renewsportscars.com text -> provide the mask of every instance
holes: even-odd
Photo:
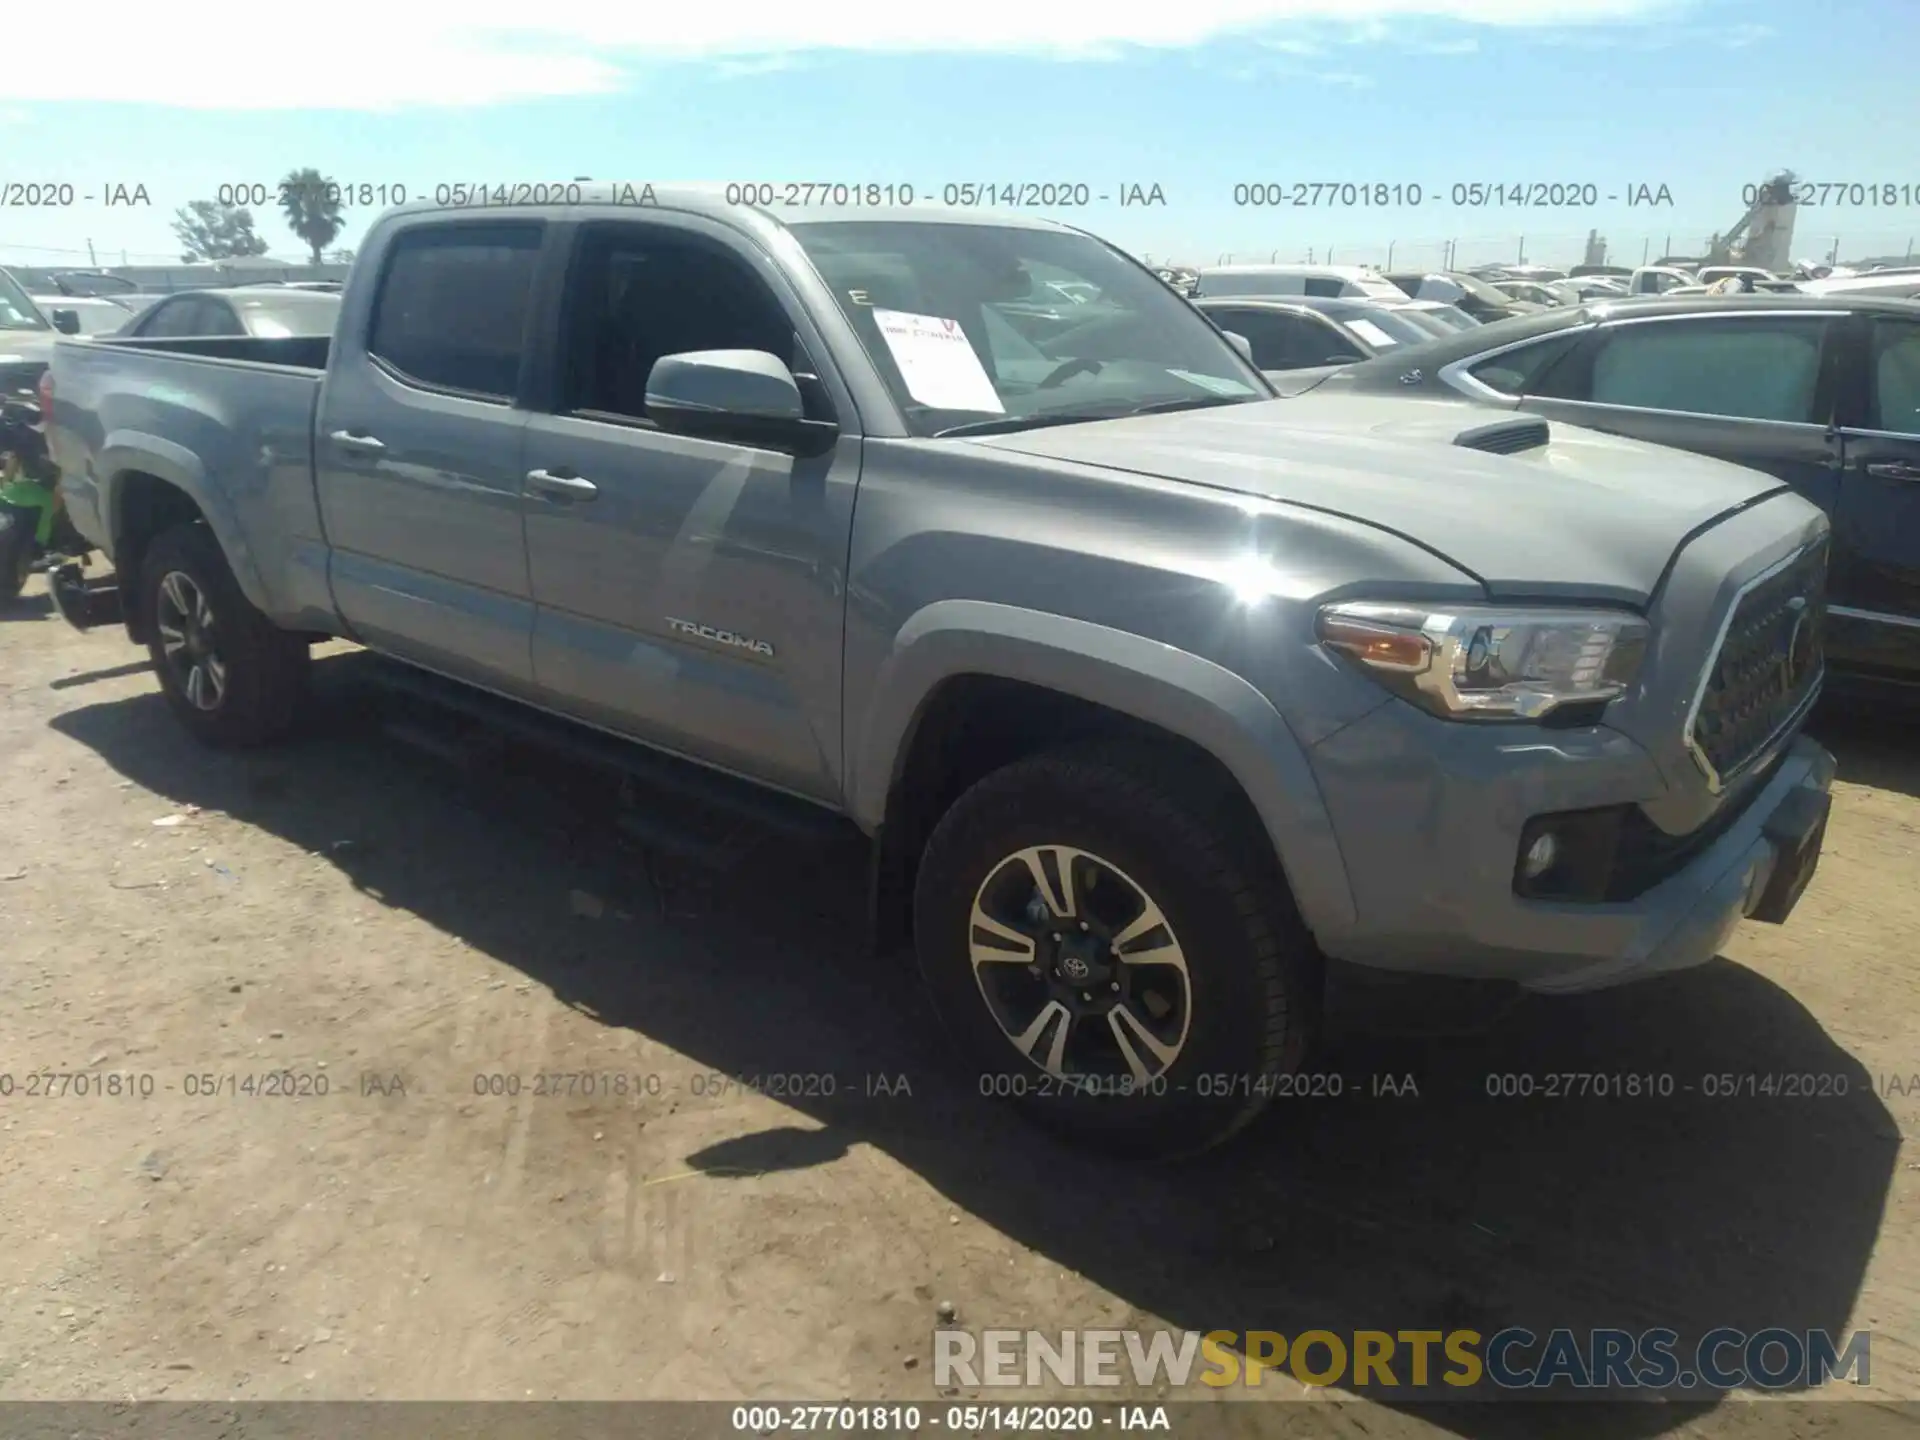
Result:
[[[1309,1386],[1337,1386],[1354,1391],[1444,1386],[1457,1393],[1478,1390],[1666,1391],[1798,1391],[1840,1382],[1869,1386],[1871,1331],[1846,1332],[1838,1338],[1823,1330],[1715,1328],[1687,1344],[1675,1330],[1555,1329],[1542,1334],[1513,1326],[1487,1335],[1471,1330],[1308,1330],[1289,1336],[1280,1332],[1092,1330],[1042,1331],[946,1329],[934,1332],[934,1383],[943,1387],[1087,1386],[1252,1387],[1282,1375]]]

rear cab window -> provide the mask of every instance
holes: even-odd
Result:
[[[545,229],[540,222],[433,223],[401,233],[387,253],[369,333],[367,352],[397,378],[419,387],[505,402],[515,395],[526,344],[534,277]]]

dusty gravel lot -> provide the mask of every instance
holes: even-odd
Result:
[[[312,723],[287,747],[241,759],[198,750],[175,726],[123,634],[69,632],[36,594],[0,615],[0,1072],[116,1072],[153,1093],[0,1099],[0,1398],[935,1398],[927,1342],[941,1300],[970,1325],[1277,1329],[1450,1326],[1872,1327],[1874,1396],[1920,1400],[1916,1179],[1901,1138],[1919,1119],[1920,735],[1842,715],[1821,722],[1843,776],[1820,877],[1787,927],[1744,927],[1721,961],[1681,977],[1585,999],[1525,1002],[1486,1034],[1397,1035],[1349,1027],[1328,1057],[1346,1075],[1413,1075],[1419,1098],[1292,1102],[1225,1154],[1179,1171],[1131,1171],[1063,1153],[974,1095],[946,1069],[907,974],[863,952],[858,857],[761,844],[730,874],[703,876],[614,847],[600,813],[606,782],[530,763],[479,780],[433,765],[386,734],[352,652],[324,657]],[[1520,1101],[1486,1096],[1489,1071],[1842,1074],[1845,1098]],[[1505,1406],[1435,1413],[1371,1405],[1287,1407],[1284,1434],[1541,1434]],[[1755,1434],[1761,1406],[1649,1410],[1632,1433]],[[1796,1434],[1856,1434],[1897,1417],[1856,1404],[1797,1411]],[[770,1099],[703,1077],[832,1074],[834,1093]],[[246,1077],[288,1070],[318,1095],[247,1094]],[[519,1095],[475,1093],[492,1076],[521,1076]],[[597,1077],[535,1096],[540,1073]]]

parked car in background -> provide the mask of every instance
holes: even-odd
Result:
[[[1209,267],[1199,271],[1194,292],[1195,299],[1222,296],[1311,296],[1323,298],[1367,298],[1392,300],[1402,298],[1396,287],[1377,272],[1362,267],[1323,265],[1247,265]]]
[[[1460,272],[1409,272],[1389,272],[1386,276],[1406,297],[1421,300],[1432,300],[1451,304],[1482,323],[1509,318],[1543,308],[1529,302],[1517,300],[1476,276]]]
[[[229,288],[189,291],[166,297],[152,306],[122,333],[135,338],[187,337],[241,337],[268,338],[331,335],[341,304],[339,295],[277,286],[267,287],[241,286]]]
[[[1193,303],[1223,330],[1248,340],[1254,362],[1262,371],[1285,371],[1316,366],[1344,364],[1432,340],[1434,333],[1395,308],[1366,300],[1250,297],[1200,298]]]
[[[46,368],[59,333],[47,315],[8,271],[0,268],[0,396],[34,388]]]
[[[1520,279],[1504,278],[1488,281],[1494,288],[1512,299],[1549,308],[1568,303],[1565,296],[1556,289],[1553,284]]]
[[[1564,304],[1580,304],[1590,300],[1623,297],[1628,294],[1626,281],[1614,277],[1594,276],[1567,279],[1550,283],[1547,287]]]
[[[1783,278],[1761,267],[1738,265],[1712,265],[1699,268],[1694,277],[1696,283],[1709,286],[1726,279],[1736,279],[1752,282],[1756,287],[1764,282],[1778,281]]]
[[[201,740],[241,746],[282,735],[298,714],[314,641],[337,635],[384,654],[412,692],[696,796],[710,816],[775,818],[808,836],[868,837],[876,938],[891,953],[909,938],[966,1080],[1085,1140],[1128,1151],[1191,1152],[1234,1135],[1310,1056],[1326,959],[1571,992],[1708,962],[1740,918],[1784,921],[1818,863],[1834,759],[1799,730],[1822,682],[1816,653],[1787,676],[1755,668],[1822,584],[1827,519],[1759,474],[1694,455],[1403,396],[1283,400],[1212,324],[1140,265],[1088,234],[1019,214],[802,211],[796,220],[661,186],[643,208],[597,193],[565,206],[388,210],[361,245],[335,335],[310,339],[63,340],[55,347],[47,427],[76,527],[113,560],[169,709]],[[1113,314],[1057,334],[1038,358],[994,307],[1027,295],[1040,266],[1093,283]],[[626,812],[654,844],[685,804]]]
[[[1436,333],[1445,334],[1478,327],[1482,323],[1455,305],[1444,301],[1407,299],[1392,306],[1415,321],[1434,329]]]
[[[140,312],[139,308],[111,298],[57,294],[34,296],[35,302],[61,333],[83,335],[112,334],[130,324]]]
[[[1652,265],[1635,268],[1630,278],[1628,288],[1630,294],[1636,296],[1654,296],[1682,287],[1696,286],[1699,282],[1693,271],[1673,266]]]
[[[1832,298],[1873,296],[1904,299],[1920,297],[1920,267],[1891,267],[1882,270],[1799,282],[1798,288],[1803,293]]]
[[[1470,273],[1492,283],[1510,280],[1544,284],[1568,278],[1568,271],[1552,267],[1521,263],[1477,267]]]
[[[1413,356],[1377,358],[1320,378],[1313,392],[1451,395],[1726,459],[1764,471],[1825,509],[1834,524],[1827,647],[1835,667],[1852,678],[1920,684],[1920,303],[1895,298],[1757,295],[1626,301],[1543,313],[1436,342]]]
[[[57,271],[48,277],[48,282],[57,293],[64,296],[87,297],[116,297],[138,293],[139,287],[137,282],[127,277],[100,270]]]

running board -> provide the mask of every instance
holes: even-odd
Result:
[[[742,825],[821,843],[845,842],[860,835],[849,820],[829,810],[665,754],[384,657],[367,656],[366,682],[471,720],[489,731],[628,778],[637,788],[691,803],[706,813],[698,817],[668,817],[640,808],[626,808],[616,823],[621,831],[647,848],[668,851],[698,863],[724,866],[738,859],[755,837],[741,834]],[[446,741],[404,721],[383,727],[396,738],[465,767],[480,757],[483,745]]]

